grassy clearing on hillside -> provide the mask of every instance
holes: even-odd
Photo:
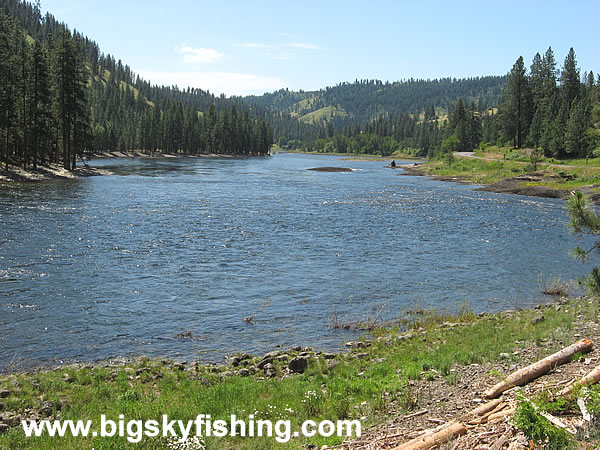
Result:
[[[542,353],[551,353],[574,339],[572,325],[577,316],[598,321],[598,306],[580,298],[559,309],[549,308],[544,310],[545,321],[533,324],[532,319],[538,312],[527,310],[508,315],[504,314],[476,317],[463,306],[457,315],[418,311],[409,314],[401,323],[411,331],[400,334],[398,328],[378,329],[358,347],[332,358],[311,351],[307,371],[284,378],[265,379],[260,370],[254,377],[233,375],[231,367],[202,366],[184,367],[140,358],[130,367],[80,366],[13,374],[0,378],[0,389],[11,393],[2,401],[4,410],[21,414],[25,409],[39,410],[44,400],[52,402],[54,413],[64,419],[92,419],[97,427],[102,413],[114,421],[123,413],[126,419],[159,419],[167,413],[170,419],[193,420],[198,413],[210,414],[213,419],[228,419],[232,413],[243,419],[254,413],[256,419],[291,419],[294,431],[305,419],[320,420],[359,419],[365,426],[384,422],[392,404],[397,411],[408,412],[418,404],[418,393],[412,390],[410,382],[417,379],[432,380],[443,377],[452,382],[452,367],[497,360],[504,353],[512,354],[513,350],[529,341],[539,346],[550,341],[552,346],[544,345]],[[27,438],[18,426],[0,435],[0,448],[164,448],[168,442],[163,438],[146,438],[138,444],[128,443],[125,438]],[[284,445],[271,438],[207,438],[203,439],[208,448],[296,448],[310,443],[318,446],[340,444],[343,438],[297,438]],[[274,361],[276,369],[280,375],[287,361]],[[249,364],[255,365],[260,359],[249,359]],[[290,359],[298,352],[288,352]]]

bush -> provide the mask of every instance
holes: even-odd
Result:
[[[543,448],[553,450],[564,450],[572,447],[572,443],[566,431],[556,427],[543,417],[537,413],[533,404],[528,400],[522,398],[519,402],[514,418],[515,425],[531,440]]]

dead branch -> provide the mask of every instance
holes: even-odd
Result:
[[[417,412],[411,414],[406,416],[403,418],[404,420],[423,415],[429,412],[429,410],[425,409],[427,410],[424,410]]]

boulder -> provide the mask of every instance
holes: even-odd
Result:
[[[256,368],[260,370],[260,369],[264,369],[264,367],[268,364],[272,364],[274,360],[274,358],[272,357],[267,357],[269,358],[265,358],[258,363],[256,364]]]
[[[277,376],[277,372],[274,366],[270,363],[269,363],[265,365],[263,369],[265,374],[268,378],[273,378]]]
[[[291,372],[296,373],[303,373],[306,369],[308,365],[308,363],[307,358],[303,357],[295,357],[289,362],[288,367]]]

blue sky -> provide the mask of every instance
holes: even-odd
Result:
[[[600,71],[600,4],[597,0],[545,1],[394,1],[369,0],[235,1],[149,0],[145,1],[111,0],[96,1],[42,0],[42,8],[97,42],[103,52],[112,54],[152,83],[196,87],[228,95],[258,94],[283,88],[311,90],[357,79],[378,79],[389,81],[411,78],[467,77],[506,74],[521,54],[528,65],[536,52],[542,53],[551,45],[560,67],[570,47],[574,47],[581,71]]]

